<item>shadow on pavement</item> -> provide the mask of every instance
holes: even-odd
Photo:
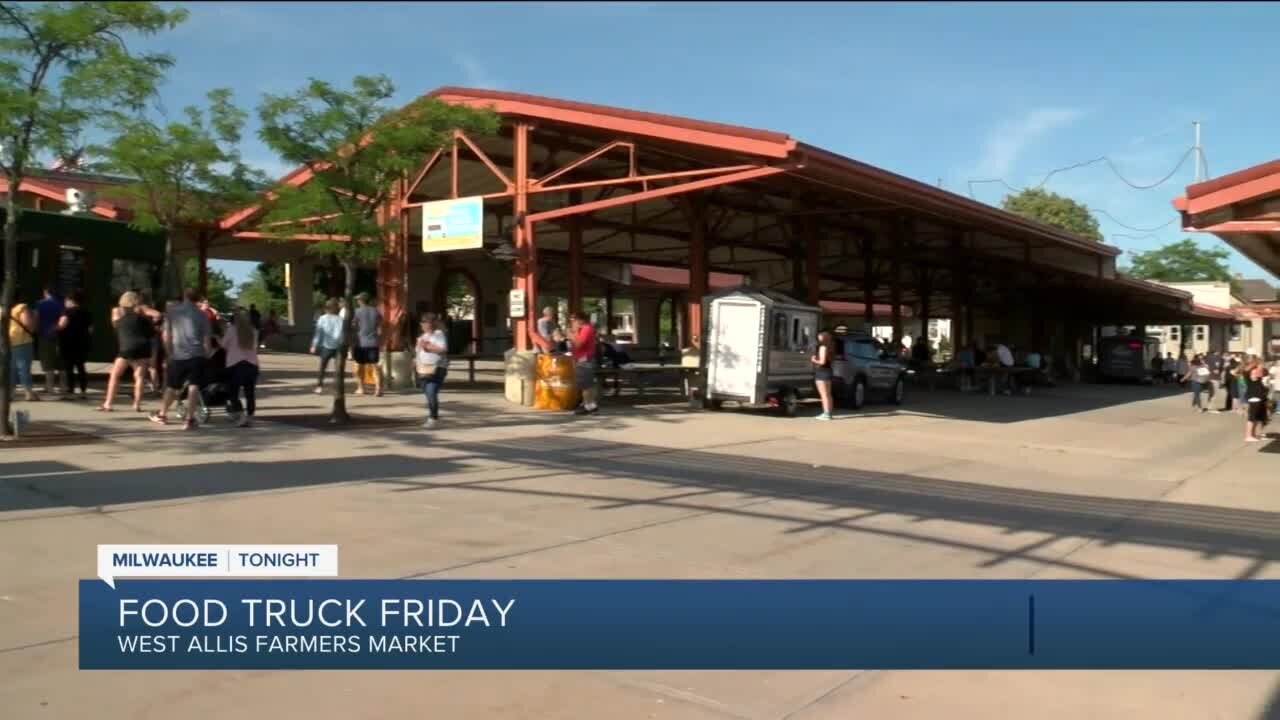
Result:
[[[1280,682],[1272,690],[1266,704],[1262,710],[1257,716],[1256,720],[1280,720]]]
[[[579,500],[600,511],[644,505],[784,523],[786,535],[836,531],[885,535],[908,541],[940,544],[987,553],[984,568],[1023,558],[1081,569],[1087,568],[1036,554],[1059,538],[1075,538],[1110,545],[1125,543],[1195,552],[1204,557],[1230,556],[1254,560],[1240,577],[1254,577],[1280,555],[1280,513],[1189,504],[1068,494],[835,467],[816,467],[804,462],[734,455],[731,451],[683,450],[599,440],[554,429],[548,434],[489,442],[449,442],[418,431],[383,430],[376,439],[404,445],[430,443],[450,454],[429,459],[396,454],[276,462],[230,461],[106,472],[66,472],[79,469],[64,463],[0,465],[0,469],[24,477],[0,480],[0,511],[38,507],[91,507],[359,481],[394,485],[395,492],[440,491]],[[938,520],[996,528],[1008,535],[1025,532],[1038,534],[1017,548],[995,547],[931,535],[929,521]],[[474,469],[469,460],[505,463],[527,471],[524,477],[476,480],[449,476]],[[520,480],[555,476],[597,478],[597,490],[574,492],[547,490]],[[609,478],[650,483],[661,489],[656,496],[638,499],[610,491]],[[770,500],[796,500],[826,506],[820,515],[764,503]],[[741,494],[747,500],[730,506],[701,502],[701,497],[717,493]],[[908,518],[910,525],[881,526],[867,520],[888,515]],[[226,432],[229,443],[252,436]],[[1122,576],[1088,567],[1088,572]]]
[[[0,487],[23,492],[24,498],[15,498],[0,493],[0,511],[64,507],[96,507],[238,493],[401,478],[420,478],[438,474],[444,475],[466,469],[453,460],[437,458],[429,460],[404,455],[381,454],[358,457],[266,462],[234,461],[110,471],[67,472],[83,469],[64,463],[52,463],[49,470],[19,470],[34,463],[0,464]],[[4,477],[16,474],[26,475],[15,480]]]
[[[788,534],[833,530],[880,533],[930,542],[923,529],[920,533],[868,527],[864,521],[879,515],[907,516],[913,523],[941,520],[999,528],[1008,533],[1028,532],[1049,534],[1013,551],[1002,551],[984,564],[989,567],[1022,557],[1063,537],[1100,541],[1104,546],[1127,543],[1198,552],[1206,557],[1229,556],[1255,559],[1244,577],[1254,576],[1280,555],[1280,513],[1166,502],[1111,498],[1002,487],[893,473],[873,472],[697,450],[676,450],[602,441],[581,437],[536,437],[493,442],[449,444],[451,450],[525,466],[532,470],[557,470],[567,475],[587,474],[660,483],[675,491],[670,495],[639,499],[611,496],[605,487],[598,493],[561,493],[514,485],[513,481],[442,484],[397,478],[404,491],[442,489],[574,498],[601,504],[599,510],[644,505],[740,515],[789,523]],[[711,492],[730,492],[766,499],[798,500],[823,504],[830,510],[850,509],[849,515],[828,520],[782,515],[763,508],[729,508],[698,503],[695,496]]]
[[[1111,384],[1069,383],[1053,387],[1035,388],[1031,395],[991,396],[983,392],[962,392],[946,389],[911,388],[901,409],[919,415],[979,422],[1012,423],[1084,413],[1118,406],[1168,398],[1186,393],[1176,386],[1150,386]],[[869,404],[859,414],[891,414],[898,410],[894,405]],[[1159,412],[1167,415],[1168,409],[1162,406]]]

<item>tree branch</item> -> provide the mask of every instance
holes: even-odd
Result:
[[[0,12],[3,12],[13,24],[20,28],[27,36],[34,47],[39,47],[40,44],[34,32],[18,13],[6,3],[0,2]]]

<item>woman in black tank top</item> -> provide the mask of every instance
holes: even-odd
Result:
[[[1263,368],[1261,362],[1254,358],[1244,372],[1245,383],[1244,400],[1247,407],[1246,414],[1245,438],[1246,442],[1261,442],[1261,430],[1268,420],[1267,397],[1267,390],[1263,382]]]
[[[140,413],[145,379],[152,352],[151,340],[155,333],[154,326],[149,318],[140,312],[138,294],[131,291],[121,295],[118,307],[113,312],[113,323],[116,333],[118,348],[117,357],[111,369],[106,394],[99,411],[110,412],[120,379],[127,369],[132,369],[134,378],[133,409]]]
[[[816,354],[811,357],[811,362],[815,367],[815,384],[821,399],[823,410],[822,414],[818,416],[818,420],[828,420],[832,419],[833,402],[831,389],[833,377],[831,366],[834,352],[831,332],[823,331],[818,334]]]

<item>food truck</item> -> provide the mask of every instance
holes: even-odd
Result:
[[[704,406],[717,410],[725,400],[745,405],[766,405],[778,408],[788,416],[795,416],[800,398],[815,395],[815,368],[810,359],[815,352],[821,317],[821,308],[805,304],[779,292],[746,286],[722,289],[703,298],[704,338],[701,353]]]
[[[1127,380],[1147,383],[1153,380],[1152,360],[1161,354],[1161,339],[1154,337],[1140,337],[1135,335],[1102,337],[1098,345],[1098,378],[1104,381]]]

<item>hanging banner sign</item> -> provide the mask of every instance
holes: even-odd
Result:
[[[464,198],[426,203],[421,207],[423,216],[423,252],[428,253],[483,248],[483,198],[479,197]]]

